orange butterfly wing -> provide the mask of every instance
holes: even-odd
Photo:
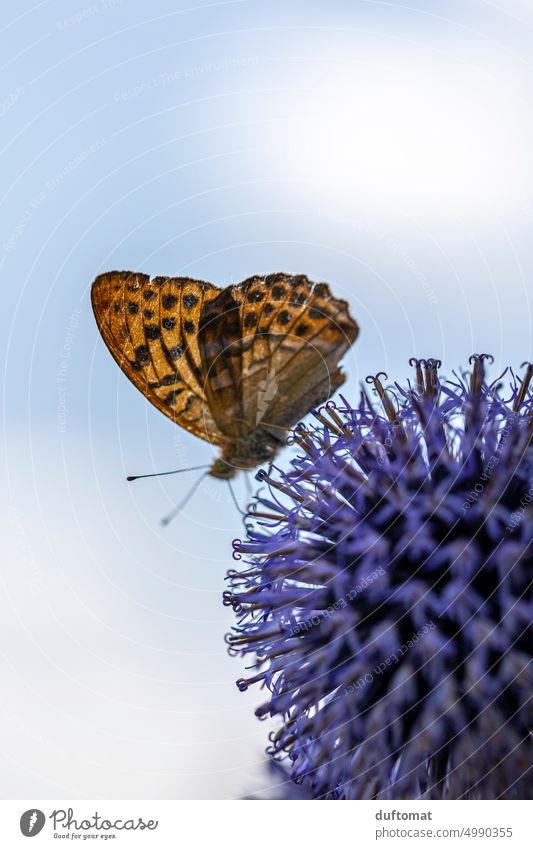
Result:
[[[182,427],[210,443],[221,444],[226,440],[212,416],[205,392],[204,368],[198,342],[198,333],[202,311],[208,303],[216,298],[222,291],[208,283],[187,278],[172,278],[160,277],[150,280],[148,275],[124,271],[114,271],[98,276],[94,281],[91,292],[93,310],[101,335],[120,368],[155,407]]]

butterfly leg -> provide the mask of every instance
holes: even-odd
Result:
[[[234,504],[238,512],[241,516],[246,517],[248,514],[240,508],[237,498],[230,479],[228,477],[227,481],[231,497]]]
[[[173,519],[177,517],[189,501],[194,492],[195,492],[205,477],[206,477],[208,473],[207,471],[195,480],[183,499],[179,503],[174,509],[161,519],[161,524],[165,526],[169,524]]]
[[[249,473],[245,473],[245,484],[247,497],[249,500],[252,496],[252,488],[250,480]]]

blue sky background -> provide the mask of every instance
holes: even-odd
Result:
[[[439,356],[449,372],[475,351],[493,352],[496,370],[531,358],[532,192],[532,59],[533,9],[529,0],[372,2],[240,0],[222,3],[47,0],[3,9],[0,25],[1,87],[0,122],[0,242],[3,391],[2,514],[5,520],[0,595],[0,791],[5,798],[232,798],[262,785],[261,764],[267,728],[252,717],[261,694],[236,690],[243,663],[226,655],[223,637],[233,617],[221,604],[224,572],[231,564],[231,540],[242,532],[225,484],[208,480],[167,530],[158,521],[182,495],[193,474],[127,484],[124,475],[208,463],[216,452],[153,410],[119,371],[98,336],[88,300],[93,276],[113,268],[204,278],[222,286],[255,273],[283,270],[329,281],[350,302],[362,335],[346,361],[352,398],[365,375],[385,369],[394,379],[407,377],[409,356]]]

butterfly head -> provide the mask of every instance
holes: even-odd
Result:
[[[223,457],[218,457],[213,463],[208,474],[213,477],[225,480],[229,480],[235,476],[238,470],[234,465],[226,461]]]
[[[209,471],[209,475],[226,480],[232,478],[240,471],[247,471],[253,469],[262,464],[270,462],[284,444],[284,438],[275,437],[261,428],[257,428],[244,439],[228,441],[223,447],[222,455],[214,461]],[[281,433],[285,436],[285,429],[280,428]]]

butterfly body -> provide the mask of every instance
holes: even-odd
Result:
[[[359,332],[345,302],[334,297],[325,283],[314,284],[302,275],[274,274],[263,277],[256,276],[224,289],[194,279],[155,277],[124,271],[99,275],[92,285],[92,304],[99,330],[115,360],[131,381],[160,411],[193,434],[221,448],[221,456],[214,462],[208,474],[229,480],[239,469],[250,469],[270,461],[285,443],[286,432],[314,406],[326,400],[346,379],[337,364]]]
[[[252,433],[248,439],[237,442],[229,442],[225,445],[221,456],[215,460],[209,471],[209,476],[225,479],[230,479],[240,470],[247,471],[265,463],[269,463],[283,446],[284,442],[276,440],[264,431],[258,429]]]

